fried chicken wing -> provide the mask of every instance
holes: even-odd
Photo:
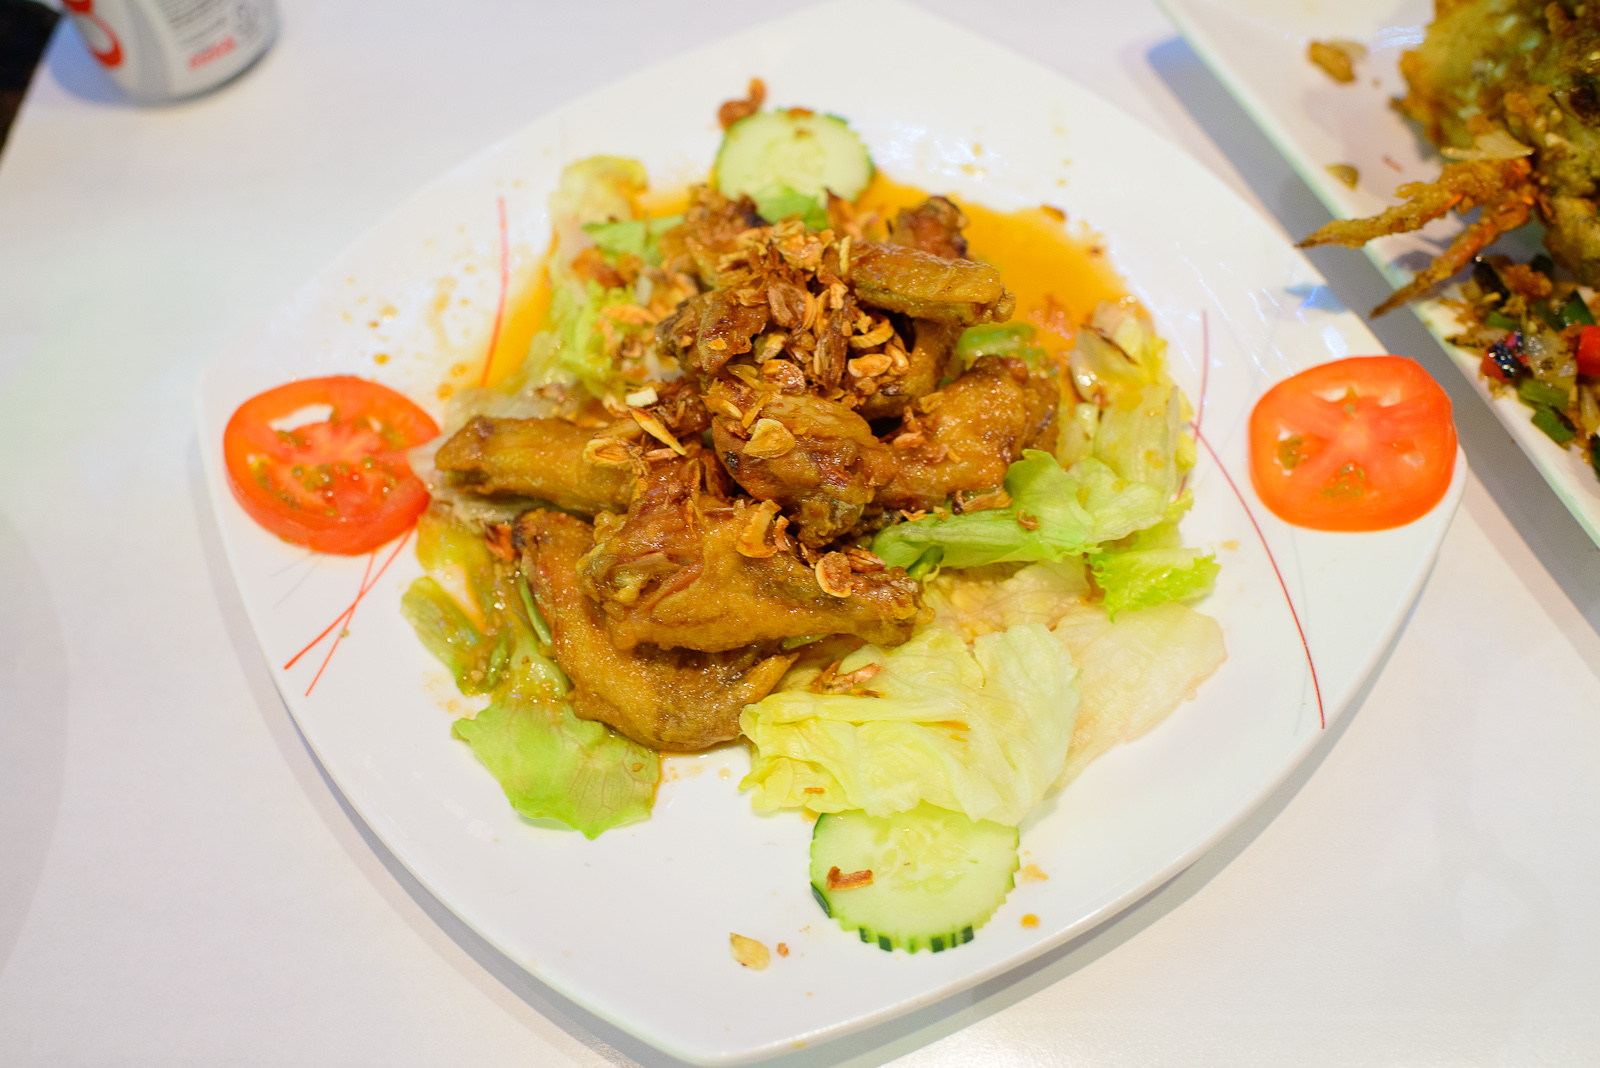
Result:
[[[1030,370],[1021,359],[992,356],[982,358],[953,383],[928,396],[918,407],[928,414],[907,413],[902,430],[889,440],[898,457],[891,477],[878,491],[875,503],[891,509],[926,510],[941,506],[948,499],[959,494],[990,491],[1002,486],[1008,465],[1020,459],[1025,449],[1036,448],[1048,451],[1054,448],[1059,390],[1053,378]]]
[[[717,652],[761,641],[821,634],[849,634],[884,646],[905,642],[922,607],[917,586],[900,568],[885,568],[868,555],[825,554],[814,566],[802,560],[773,504],[727,503],[702,492],[702,459],[690,458],[653,465],[648,482],[635,498],[626,517],[604,516],[596,528],[594,547],[578,564],[578,587],[600,607],[610,639],[622,650],[645,644]]]
[[[865,419],[844,405],[812,395],[762,395],[747,387],[723,382],[715,386],[709,403],[716,412],[712,420],[713,443],[718,457],[741,488],[758,500],[775,502],[793,518],[799,539],[808,546],[821,547],[854,526],[879,487],[890,477],[893,461],[890,450],[877,440]]]
[[[964,326],[1008,320],[1015,307],[1015,296],[1005,289],[996,268],[970,260],[948,259],[917,248],[887,243],[863,242],[852,247],[849,271],[858,301],[863,304],[920,318]]]
[[[968,246],[962,232],[968,221],[952,201],[942,196],[933,196],[914,208],[902,209],[890,222],[888,228],[888,241],[893,244],[914,248],[947,259],[967,259]]]
[[[692,188],[682,224],[671,229],[661,239],[664,264],[668,269],[696,275],[707,288],[716,287],[724,271],[723,260],[737,249],[741,235],[763,224],[753,202],[747,197],[729,199],[708,185],[698,185]]]
[[[911,325],[912,346],[906,356],[906,368],[878,382],[876,390],[863,398],[856,406],[856,411],[867,420],[901,416],[909,404],[931,392],[945,373],[962,328],[960,322],[945,322],[932,319],[913,319]],[[945,197],[935,195],[914,208],[902,209],[889,224],[889,243],[916,249],[944,259],[966,259],[968,247],[962,231],[968,221],[957,207]]]
[[[580,520],[560,513],[532,510],[519,519],[517,531],[522,550],[522,567],[538,607],[552,628],[556,659],[573,684],[573,705],[578,717],[601,721],[640,743],[665,751],[693,751],[736,738],[741,709],[766,695],[792,663],[795,655],[778,653],[774,643],[750,644],[715,653],[644,646],[620,651],[607,635],[599,609],[577,586],[577,563],[593,544],[591,528]]]
[[[868,420],[901,416],[911,404],[933,391],[950,366],[953,352],[962,330],[959,325],[924,319],[912,320],[914,341],[910,352],[906,354],[906,366],[902,371],[885,376],[876,385],[876,390],[858,403],[854,411]]]
[[[624,510],[633,493],[636,475],[627,457],[627,438],[606,438],[606,434],[559,418],[510,419],[476,416],[437,450],[435,463],[455,487],[482,496],[524,496],[543,500],[564,509],[585,514]],[[597,442],[616,446],[608,452],[594,448]]]
[[[714,377],[731,358],[751,352],[754,338],[765,330],[769,317],[767,304],[761,300],[746,302],[733,293],[723,290],[715,290],[687,299],[674,314],[657,326],[658,352],[676,358],[686,369],[707,381]]]

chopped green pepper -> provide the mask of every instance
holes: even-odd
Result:
[[[1561,309],[1560,317],[1565,326],[1584,325],[1595,325],[1595,319],[1580,294],[1575,291]]]
[[[1490,311],[1484,320],[1488,326],[1509,331],[1517,330],[1519,324],[1512,318],[1499,311]]]
[[[986,355],[1016,356],[1028,359],[1042,355],[1042,350],[1032,347],[1030,343],[1037,329],[1029,323],[1012,321],[1003,323],[987,324],[970,327],[963,331],[957,342],[955,354],[968,364]]]
[[[1563,409],[1567,406],[1569,399],[1568,391],[1539,380],[1529,375],[1517,384],[1517,396],[1525,403],[1535,407],[1547,407],[1558,410]]]
[[[1575,429],[1565,416],[1548,407],[1540,406],[1535,411],[1532,417],[1532,423],[1559,445],[1564,447],[1570,443],[1576,435]]]

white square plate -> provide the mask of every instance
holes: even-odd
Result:
[[[1390,207],[1398,184],[1437,178],[1441,158],[1389,104],[1407,91],[1398,69],[1399,55],[1421,43],[1434,6],[1427,0],[1158,0],[1197,52],[1330,211],[1339,218],[1367,217]],[[1450,312],[1435,300],[1412,302],[1414,311],[1470,381],[1584,530],[1600,546],[1600,481],[1579,454],[1556,445],[1530,422],[1530,410],[1511,395],[1494,397],[1478,370],[1481,357],[1444,340],[1459,331]],[[1418,233],[1382,238],[1367,245],[1364,251],[1393,285],[1403,285],[1462,229],[1458,216],[1434,221]],[[1356,64],[1357,81],[1338,85],[1305,57],[1310,40],[1349,39],[1366,45],[1369,54]],[[1356,188],[1349,188],[1325,170],[1331,164],[1355,165],[1360,176]],[[1535,250],[1531,230],[1511,240]]]
[[[1321,278],[1264,221],[1202,167],[1084,89],[937,19],[888,1],[816,8],[643,72],[544,116],[416,194],[310,282],[261,329],[215,360],[199,384],[201,438],[224,544],[261,646],[298,725],[349,802],[428,889],[511,959],[589,1010],[685,1061],[739,1065],[879,1022],[1003,972],[1108,918],[1199,856],[1287,776],[1363,682],[1416,596],[1460,496],[1464,464],[1443,503],[1401,530],[1364,535],[1314,533],[1279,524],[1250,493],[1243,430],[1253,402],[1271,382],[1327,358],[1379,351],[1357,316],[1329,310]],[[1022,883],[973,943],[939,954],[886,953],[845,934],[816,908],[806,878],[809,826],[794,812],[759,817],[735,788],[749,761],[742,746],[668,760],[653,819],[590,840],[518,817],[465,745],[450,738],[453,687],[399,617],[398,596],[419,570],[409,549],[399,554],[343,626],[338,650],[321,666],[335,633],[289,669],[283,665],[344,611],[391,550],[356,559],[311,556],[261,531],[232,500],[219,459],[222,427],[239,402],[294,377],[344,372],[379,378],[438,412],[437,386],[453,366],[480,367],[493,323],[501,269],[501,203],[509,276],[525,282],[550,236],[545,201],[566,161],[601,152],[639,157],[660,187],[703,175],[720,138],[714,111],[755,73],[767,80],[771,99],[849,116],[887,175],[1004,210],[1052,202],[1104,233],[1110,254],[1169,340],[1174,375],[1203,413],[1203,433],[1241,493],[1204,449],[1191,482],[1199,502],[1185,524],[1188,541],[1217,550],[1224,571],[1202,607],[1224,625],[1230,658],[1197,696],[1147,737],[1111,752],[1023,824],[1022,849],[1049,879]],[[897,55],[960,57],[962,78],[942,77],[938,65],[858,63],[834,36],[842,24],[851,40],[894,42]],[[760,974],[738,966],[727,948],[730,931],[791,947]],[[1286,593],[1293,599],[1321,688],[1318,695]]]

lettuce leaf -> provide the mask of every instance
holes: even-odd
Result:
[[[1194,461],[1193,442],[1183,430],[1187,412],[1182,395],[1166,375],[1162,358],[1165,346],[1146,318],[1118,306],[1101,305],[1090,326],[1081,331],[1072,358],[1076,391],[1099,400],[1065,401],[1061,407],[1056,463],[1041,452],[1028,452],[1008,469],[1004,487],[1013,500],[1008,507],[959,516],[925,518],[885,529],[875,537],[872,550],[891,564],[907,567],[936,560],[944,568],[966,568],[1013,561],[1061,561],[1078,554],[1093,554],[1096,580],[1105,587],[1112,612],[1196,596],[1208,590],[1217,570],[1214,558],[1190,551],[1135,556],[1131,550],[1177,549],[1176,520],[1192,503],[1182,478]],[[1029,331],[1011,323],[968,329],[957,344],[975,354],[1020,350],[1028,344]],[[1167,531],[1160,543],[1131,544],[1158,527]]]
[[[1213,619],[1176,603],[1125,612],[1114,623],[1100,606],[1074,605],[1056,624],[1051,634],[1067,649],[1080,669],[1081,702],[1068,755],[1057,785],[1065,786],[1096,758],[1117,743],[1134,739],[1159,724],[1227,659],[1220,625]]]
[[[554,818],[593,839],[605,830],[648,818],[659,778],[659,755],[600,724],[577,718],[566,698],[570,685],[558,666],[540,650],[550,636],[514,566],[489,552],[482,537],[465,525],[427,512],[419,523],[418,555],[428,574],[416,580],[402,599],[402,610],[425,646],[452,670],[463,694],[490,694],[491,704],[473,718],[456,720],[452,734],[468,743],[501,785],[513,807],[527,818]]]
[[[626,251],[654,263],[661,257],[655,238],[677,220],[647,220],[639,217],[638,197],[648,188],[645,168],[636,159],[595,155],[566,166],[548,204],[556,239],[548,267],[551,297],[547,329],[535,334],[521,368],[502,385],[504,389],[515,390],[561,378],[575,378],[596,397],[614,386],[615,370],[601,323],[606,307],[639,303],[632,289],[606,287],[572,270],[573,259],[591,244],[613,257]],[[628,328],[612,324],[612,331]]]
[[[556,339],[555,362],[557,367],[573,376],[596,396],[604,395],[613,377],[613,362],[606,353],[604,336],[599,325],[604,309],[610,306],[636,303],[628,289],[604,287],[594,280],[568,277],[556,284],[557,271],[552,267],[552,289],[550,311],[551,327]]]
[[[1044,625],[1033,623],[978,637],[971,649],[947,627],[929,626],[892,651],[869,645],[846,658],[837,670],[844,674],[875,663],[882,669],[861,686],[879,696],[810,693],[802,674],[742,713],[741,729],[754,746],[751,773],[741,782],[758,810],[804,807],[822,813],[858,808],[876,817],[907,810],[924,801],[980,819],[1016,825],[1058,777],[1071,736],[1078,702],[1076,669],[1069,654]]]
[[[417,579],[402,597],[400,610],[427,649],[451,670],[459,692],[465,695],[477,695],[490,692],[505,666],[511,651],[505,633],[487,637],[433,577],[426,575]]]
[[[576,161],[563,168],[556,190],[549,199],[550,212],[559,242],[575,228],[590,223],[633,219],[638,213],[638,199],[648,187],[647,171],[639,161],[623,157],[598,155]],[[568,259],[577,249],[569,250]]]
[[[1002,578],[985,575],[982,571],[945,571],[924,586],[925,601],[935,614],[935,622],[957,631],[966,640],[1019,625],[1036,623],[1052,627],[1072,606],[1092,592],[1086,569],[1080,558],[1072,558],[1064,561],[1035,563]]]
[[[1113,619],[1121,611],[1192,599],[1209,592],[1220,568],[1213,554],[1203,554],[1198,549],[1177,547],[1101,553],[1090,556],[1089,563],[1096,582],[1104,591],[1103,605]]]
[[[636,256],[654,266],[659,266],[663,257],[659,244],[660,236],[683,220],[681,215],[652,219],[632,219],[616,221],[584,223],[581,228],[601,251],[611,257],[627,254]]]
[[[1053,561],[1081,553],[1162,521],[1168,501],[1157,486],[1119,478],[1108,465],[1090,456],[1065,472],[1050,454],[1031,449],[1008,469],[1004,485],[1013,502],[1007,507],[942,518],[932,516],[886,528],[875,536],[871,550],[892,566],[910,566],[929,548],[943,548],[943,567],[962,568],[1009,561]]]
[[[1156,384],[1125,392],[1122,398],[1100,412],[1094,438],[1093,455],[1105,463],[1121,478],[1146,483],[1158,489],[1166,500],[1176,495],[1184,467],[1178,462],[1177,445],[1183,436],[1181,392],[1174,386]]]
[[[474,718],[456,720],[451,733],[467,742],[502,787],[512,806],[525,817],[555,819],[593,839],[605,830],[644,820],[650,813],[659,776],[659,755],[595,722],[578,719],[567,703],[522,687],[511,687]]]

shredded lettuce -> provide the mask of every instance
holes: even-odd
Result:
[[[1147,383],[1171,385],[1165,362],[1166,343],[1155,330],[1152,322],[1142,313],[1126,303],[1101,302],[1092,314],[1090,325],[1117,346],[1132,362]]]
[[[1099,406],[1091,401],[1077,401],[1068,396],[1058,408],[1057,420],[1058,434],[1055,456],[1062,466],[1070,469],[1072,465],[1092,454],[1097,431],[1100,412]]]
[[[619,254],[633,254],[654,265],[661,261],[658,238],[676,219],[644,220],[637,200],[647,187],[646,171],[638,160],[597,155],[566,166],[548,203],[556,240],[548,268],[551,291],[548,328],[535,334],[519,370],[500,384],[501,390],[511,392],[561,379],[576,379],[597,397],[614,385],[615,369],[606,348],[606,325],[613,331],[632,329],[619,323],[603,324],[605,308],[639,303],[636,294],[628,288],[608,288],[573,271],[573,259],[592,244],[614,261]]]
[[[1193,500],[1183,485],[1183,473],[1194,465],[1194,444],[1182,427],[1188,415],[1182,395],[1166,374],[1162,359],[1165,346],[1147,319],[1118,306],[1102,305],[1079,337],[1072,358],[1076,390],[1097,400],[1063,402],[1055,458],[1033,451],[1008,469],[1004,487],[1013,500],[1009,507],[950,517],[929,517],[884,529],[876,536],[872,549],[889,563],[910,568],[937,555],[942,568],[965,568],[1006,561],[1060,561],[1085,553],[1110,612],[1193,598],[1208,591],[1218,570],[1215,557],[1180,547],[1175,522]],[[999,324],[967,329],[957,346],[972,356],[1023,351],[1033,331],[1024,324]],[[1166,531],[1158,544],[1155,531]]]
[[[648,187],[647,173],[642,163],[630,158],[599,155],[575,161],[564,168],[549,202],[551,216],[559,241],[568,236],[562,232],[590,223],[632,219],[639,215],[638,199]]]
[[[489,636],[478,628],[449,593],[430,575],[416,580],[402,598],[400,610],[426,648],[452,672],[458,689],[463,695],[477,695],[490,692],[503,673],[510,651],[508,636],[502,632]]]
[[[452,734],[468,743],[501,785],[514,809],[528,818],[554,818],[593,839],[605,830],[648,818],[660,772],[658,754],[597,723],[578,719],[566,699],[569,683],[557,665],[541,652],[541,639],[548,642],[548,632],[515,568],[492,555],[482,539],[465,525],[427,513],[419,523],[419,558],[429,574],[415,581],[402,598],[402,611],[425,646],[451,669],[463,694],[490,694],[491,704],[473,718],[456,720]]]
[[[1103,590],[1102,604],[1112,617],[1125,609],[1150,607],[1172,601],[1188,601],[1208,593],[1220,568],[1213,555],[1183,546],[1178,527],[1179,518],[1192,502],[1192,494],[1185,492],[1168,509],[1167,519],[1087,557],[1087,561],[1095,582]]]
[[[1040,623],[979,636],[969,650],[959,635],[945,627],[929,626],[892,651],[869,645],[846,658],[837,669],[842,675],[876,663],[881,669],[857,688],[876,694],[812,694],[803,674],[742,712],[741,729],[754,746],[751,773],[740,783],[759,810],[805,807],[821,813],[860,808],[872,816],[887,816],[924,803],[1015,826],[1041,798],[1063,767],[1077,709],[1077,670],[1064,646]]]
[[[930,547],[943,548],[942,567],[962,568],[1009,561],[1052,561],[1085,552],[1105,542],[1114,541],[1163,520],[1168,502],[1158,486],[1119,478],[1109,466],[1092,456],[1065,472],[1050,454],[1032,449],[1008,469],[1004,486],[1012,501],[1007,507],[942,518],[931,516],[885,528],[875,536],[871,550],[892,566],[910,566]]]
[[[633,296],[628,289],[604,287],[592,279],[578,279],[565,272],[560,284],[556,283],[557,270],[552,264],[552,290],[549,321],[556,340],[555,353],[557,367],[573,376],[596,396],[605,394],[613,376],[612,362],[605,353],[605,339],[600,325],[604,310],[608,306],[634,304]]]

